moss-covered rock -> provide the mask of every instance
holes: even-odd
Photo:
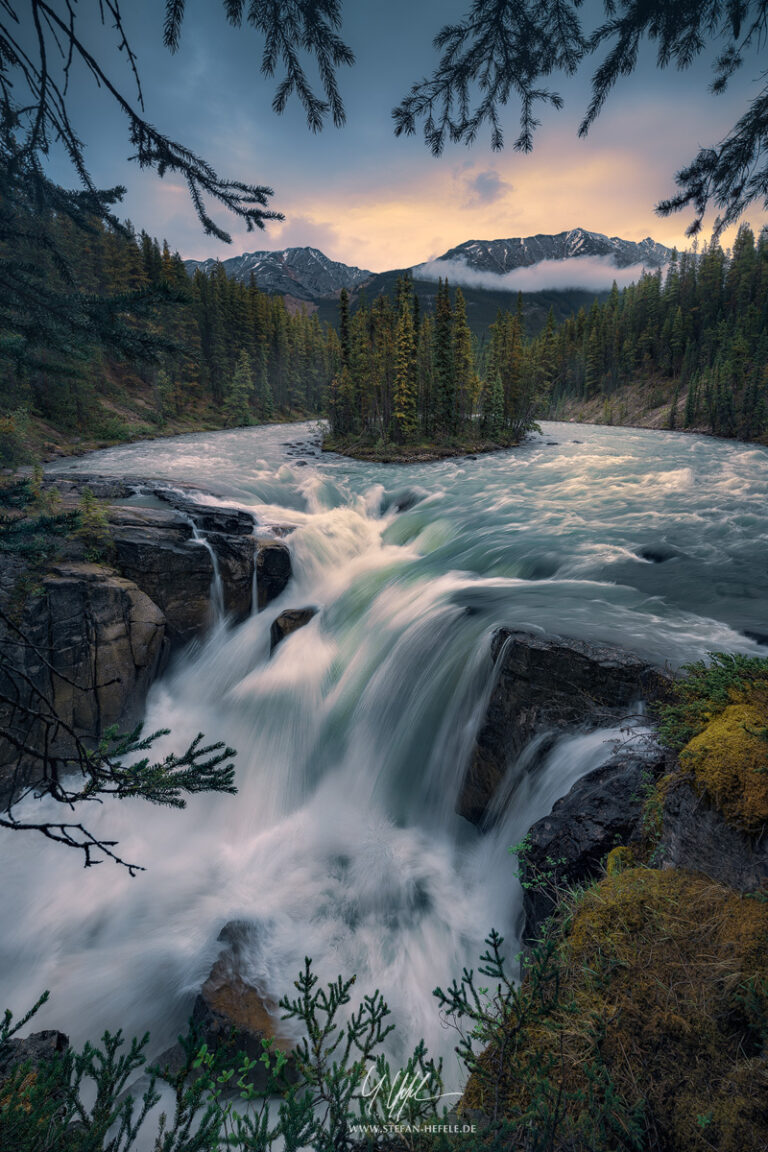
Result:
[[[691,772],[697,789],[708,796],[730,824],[748,832],[758,832],[768,821],[768,743],[765,732],[768,715],[768,693],[762,688],[753,692],[740,702],[730,704],[710,721],[701,733],[690,740],[680,755],[681,767]]]
[[[493,1072],[500,1087],[502,1108],[509,1115],[524,1116],[544,1087],[567,1111],[559,1123],[565,1142],[551,1145],[604,1150],[633,1147],[672,1152],[716,1148],[721,1152],[756,1152],[768,1145],[768,1070],[765,1047],[768,1024],[768,905],[688,872],[628,866],[621,866],[581,896],[561,925],[556,948],[556,992],[529,988],[529,1009],[510,1022],[499,1076],[499,1045],[485,1053],[467,1088],[464,1105],[487,1109]],[[614,1135],[579,1139],[598,1117]],[[630,1134],[628,1117],[641,1117],[642,1136]]]

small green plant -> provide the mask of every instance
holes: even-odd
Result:
[[[0,1084],[0,1147],[18,1152],[131,1152],[140,1137],[146,1147],[150,1113],[161,1101],[161,1085],[170,1087],[174,1108],[159,1117],[152,1147],[158,1152],[267,1152],[274,1147],[289,1152],[340,1152],[384,1146],[380,1135],[394,1125],[412,1129],[435,1119],[442,1086],[439,1070],[420,1043],[402,1069],[394,1075],[380,1049],[391,1028],[388,1007],[378,992],[364,997],[358,1010],[349,1011],[353,978],[320,986],[308,959],[294,985],[297,995],[279,1001],[285,1018],[297,1021],[304,1034],[289,1058],[266,1038],[256,1059],[230,1049],[211,1051],[193,1028],[180,1042],[182,1057],[180,1068],[146,1067],[148,1035],[127,1045],[121,1033],[105,1033],[99,1046],[86,1045],[81,1054],[68,1051],[47,1061],[18,1063]],[[8,1011],[0,1028],[0,1068],[11,1053],[12,1038],[48,998],[47,992],[15,1027]],[[125,1090],[142,1070],[149,1077],[139,1101]]]
[[[662,743],[679,752],[689,741],[702,732],[712,718],[725,710],[737,694],[759,687],[768,690],[768,659],[737,654],[710,653],[710,662],[700,661],[683,667],[684,678],[677,680],[673,687],[673,700],[659,708],[659,733]]]
[[[78,511],[78,525],[74,534],[84,544],[86,560],[96,563],[108,562],[114,556],[114,543],[112,537],[106,508],[96,498],[90,489],[85,488],[81,495]]]
[[[29,427],[29,419],[27,411],[23,408],[19,408],[9,414],[0,415],[0,468],[15,468],[29,460],[29,449],[27,445],[27,438]]]
[[[29,511],[35,515],[53,518],[60,514],[62,502],[60,493],[55,486],[44,486],[44,472],[41,464],[36,463],[33,469],[33,473],[29,483],[30,500]]]

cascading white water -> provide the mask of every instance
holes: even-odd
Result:
[[[295,577],[279,601],[237,628],[213,630],[207,643],[179,659],[151,693],[146,729],[171,728],[156,752],[180,748],[200,730],[238,748],[238,797],[196,797],[182,814],[127,801],[92,811],[90,825],[118,840],[124,856],[148,867],[135,880],[109,863],[83,873],[77,854],[15,834],[0,841],[3,868],[0,1003],[21,1011],[46,986],[54,992],[39,1026],[57,1026],[79,1041],[108,1027],[152,1031],[155,1050],[174,1039],[218,950],[216,936],[227,920],[244,919],[256,925],[250,975],[273,1000],[285,992],[308,954],[324,978],[357,972],[360,992],[381,988],[392,1007],[403,1049],[423,1035],[433,1050],[448,1055],[455,1039],[438,1018],[431,990],[476,963],[485,934],[495,925],[513,945],[521,898],[509,849],[582,773],[604,761],[621,734],[612,730],[561,739],[533,774],[511,765],[505,812],[485,836],[453,814],[457,792],[490,687],[489,639],[501,623],[622,645],[650,659],[675,665],[714,649],[760,651],[744,631],[760,633],[768,570],[768,453],[758,448],[648,432],[547,425],[544,436],[511,453],[423,466],[382,468],[325,456],[299,468],[280,442],[307,434],[301,427],[260,428],[134,445],[97,454],[66,468],[190,481],[254,512],[262,523],[290,523]],[[269,625],[281,609],[312,604],[321,612],[269,656]]]
[[[190,524],[192,531],[192,538],[206,549],[211,559],[212,567],[212,576],[210,596],[212,622],[214,626],[222,622],[224,615],[224,593],[219,561],[214,549],[208,540],[190,517]]]

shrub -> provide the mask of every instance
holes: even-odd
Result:
[[[88,560],[95,563],[108,562],[114,555],[114,544],[105,507],[96,498],[90,489],[85,488],[81,494],[78,511],[78,524],[74,534],[85,546],[85,555]]]
[[[711,653],[709,663],[701,661],[682,667],[684,677],[676,681],[672,690],[673,699],[659,708],[660,719],[659,734],[662,741],[676,751],[680,751],[692,739],[701,733],[711,720],[744,695],[756,691],[768,694],[768,659],[737,654]]]
[[[120,1033],[103,1035],[100,1047],[87,1044],[80,1054],[70,1051],[35,1066],[28,1061],[15,1067],[0,1085],[0,1148],[22,1152],[131,1152],[140,1136],[146,1146],[149,1111],[160,1101],[159,1086],[164,1083],[173,1090],[174,1115],[160,1117],[153,1147],[159,1152],[266,1152],[273,1147],[289,1152],[305,1149],[330,1152],[381,1146],[381,1137],[356,1135],[359,1124],[381,1131],[390,1123],[388,1096],[396,1097],[397,1082],[379,1049],[391,1026],[385,1023],[390,1011],[378,993],[363,997],[361,1005],[342,1022],[339,1014],[349,1005],[354,978],[320,986],[308,960],[294,985],[297,996],[281,1000],[282,1013],[303,1025],[304,1035],[291,1057],[292,1073],[286,1055],[265,1038],[259,1060],[209,1051],[193,1030],[180,1042],[183,1055],[179,1069],[145,1067],[148,1035],[127,1045]],[[441,1088],[440,1069],[427,1056],[420,1043],[401,1072],[418,1090],[398,1106],[398,1122],[412,1126],[435,1118]],[[16,1031],[32,1017],[47,995],[15,1026],[8,1011],[0,1027],[0,1068]],[[125,1089],[141,1070],[148,1072],[149,1081],[138,1102]],[[255,1089],[253,1073],[259,1064],[266,1073],[266,1086]],[[382,1087],[376,1094],[366,1087],[366,1077]]]
[[[561,905],[558,922],[524,965],[521,985],[502,979],[496,941],[479,969],[497,988],[479,988],[472,972],[441,996],[447,1010],[465,1021],[461,1043],[471,1075],[459,1112],[463,1115],[478,1108],[491,1119],[471,1148],[558,1152],[612,1152],[622,1149],[737,1152],[756,1152],[768,1143],[768,1109],[764,1089],[764,1063],[768,1033],[768,905],[686,872],[636,867],[622,850],[611,862],[611,874]],[[478,1043],[485,1046],[478,1056],[471,1049]]]
[[[18,409],[8,415],[0,415],[0,468],[14,468],[21,464],[27,463],[29,459],[29,451],[26,441],[29,425],[28,415],[25,409]]]

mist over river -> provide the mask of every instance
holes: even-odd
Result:
[[[432,1050],[449,1056],[456,1035],[442,1025],[431,991],[476,962],[489,928],[500,929],[513,956],[521,896],[509,847],[584,773],[608,758],[621,732],[605,731],[561,739],[534,774],[510,764],[507,813],[485,836],[453,813],[462,776],[491,686],[490,639],[500,624],[612,644],[673,667],[716,649],[767,654],[748,633],[768,639],[768,450],[683,434],[549,423],[518,450],[411,466],[367,464],[329,455],[294,455],[285,442],[307,442],[311,426],[283,425],[187,436],[109,449],[53,468],[197,484],[216,502],[247,508],[261,525],[289,524],[294,577],[279,600],[234,629],[219,623],[205,642],[179,655],[150,695],[145,730],[172,729],[156,751],[180,750],[198,731],[236,747],[238,796],[197,796],[182,813],[128,800],[87,812],[89,826],[119,843],[122,856],[147,866],[135,879],[109,862],[84,872],[81,855],[26,833],[0,837],[0,1004],[21,1013],[45,987],[53,993],[35,1026],[61,1028],[79,1043],[109,1028],[153,1033],[152,1054],[174,1041],[219,950],[216,938],[224,923],[239,918],[255,926],[248,974],[273,1001],[286,992],[308,954],[324,978],[357,972],[359,994],[379,987],[389,1002],[403,1049],[423,1035]],[[269,656],[269,627],[281,610],[311,605],[321,611]]]

